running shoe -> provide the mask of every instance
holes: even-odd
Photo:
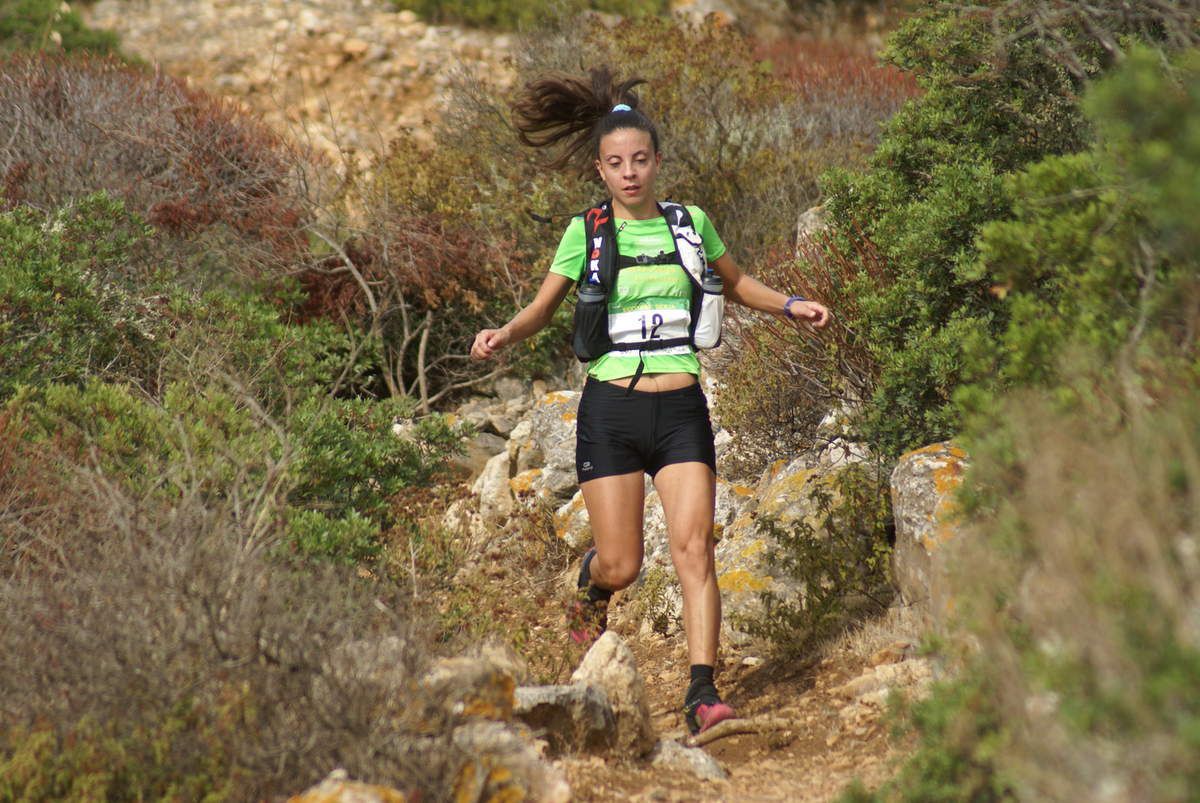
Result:
[[[578,644],[588,644],[597,640],[607,628],[607,615],[608,599],[591,600],[588,593],[591,586],[590,573],[590,562],[597,552],[593,546],[584,554],[578,579],[576,597],[568,607],[567,616],[571,639]]]
[[[736,714],[731,706],[719,700],[715,702],[703,702],[698,700],[684,708],[685,721],[690,733],[694,735],[705,731],[723,721],[736,718]]]

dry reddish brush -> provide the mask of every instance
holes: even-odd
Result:
[[[237,260],[235,266],[259,275],[285,269],[308,247],[301,228],[307,216],[301,155],[242,110],[190,88],[178,79],[104,59],[69,59],[34,54],[0,60],[0,130],[8,133],[0,138],[1,204],[8,209],[21,202],[47,209],[102,189],[125,200],[127,206],[176,238],[174,261],[186,264],[195,260],[213,270],[212,252],[219,248],[216,262]],[[201,234],[218,240],[205,246]]]
[[[859,47],[835,41],[788,38],[781,38],[758,46],[756,55],[770,65],[774,73],[795,91],[800,105],[804,109],[803,133],[812,147],[832,147],[853,152],[866,149],[877,141],[880,124],[897,111],[904,102],[918,94],[919,89],[912,75],[889,65],[880,64],[874,55]]]

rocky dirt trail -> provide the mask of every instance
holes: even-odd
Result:
[[[81,10],[92,26],[118,31],[125,51],[210,92],[245,104],[274,128],[333,156],[378,151],[404,130],[422,138],[441,112],[442,93],[457,68],[480,70],[498,82],[512,80],[506,63],[511,40],[505,35],[425,24],[410,12],[396,12],[386,0],[327,0],[315,2],[220,0],[101,0]],[[581,755],[558,759],[578,801],[827,801],[857,777],[871,787],[884,779],[902,746],[892,741],[884,712],[889,688],[918,689],[928,682],[929,666],[912,656],[913,629],[902,611],[895,611],[857,635],[805,659],[784,661],[744,648],[726,647],[718,680],[725,695],[743,717],[772,717],[792,723],[784,729],[725,737],[703,747],[727,777],[723,780],[704,779],[687,770]],[[682,635],[662,636],[628,617],[622,623],[620,596],[613,625],[632,648],[646,686],[655,726],[661,736],[683,740],[684,727],[679,707],[685,687],[686,653]],[[534,631],[553,641],[562,626],[560,614],[539,600],[517,609],[541,609]]]
[[[90,26],[112,30],[120,34],[123,50],[214,94],[234,99],[262,116],[266,123],[329,156],[378,152],[403,131],[428,139],[430,123],[440,117],[445,90],[455,71],[465,68],[503,84],[512,78],[506,63],[511,41],[509,35],[425,24],[411,11],[396,11],[388,0],[264,0],[102,0],[79,10]]]
[[[856,778],[872,788],[888,777],[906,745],[892,737],[885,704],[890,689],[916,693],[929,682],[929,666],[913,656],[912,624],[899,608],[853,637],[844,639],[812,657],[784,660],[724,645],[719,687],[741,716],[756,722],[770,718],[787,721],[790,727],[724,737],[702,747],[726,773],[726,780],[706,779],[688,771],[634,762],[606,761],[597,757],[578,757],[561,760],[576,801],[802,801],[806,803],[833,800]],[[624,634],[635,654],[646,685],[652,716],[660,737],[683,741],[686,733],[680,706],[686,687],[686,651],[682,636],[665,637],[642,629]]]

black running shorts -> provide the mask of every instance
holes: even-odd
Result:
[[[705,463],[715,472],[714,438],[709,416],[706,398],[698,383],[684,388],[660,392],[633,390],[588,378],[578,407],[576,462],[577,478],[580,483],[607,476],[644,471],[653,477],[665,465],[694,461]]]

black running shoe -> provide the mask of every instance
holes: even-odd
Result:
[[[583,556],[579,577],[577,583],[577,596],[568,607],[567,616],[570,635],[573,641],[579,644],[590,644],[599,638],[607,628],[607,615],[608,599],[591,599],[589,593],[591,587],[590,570],[590,562],[597,552],[593,546]]]

